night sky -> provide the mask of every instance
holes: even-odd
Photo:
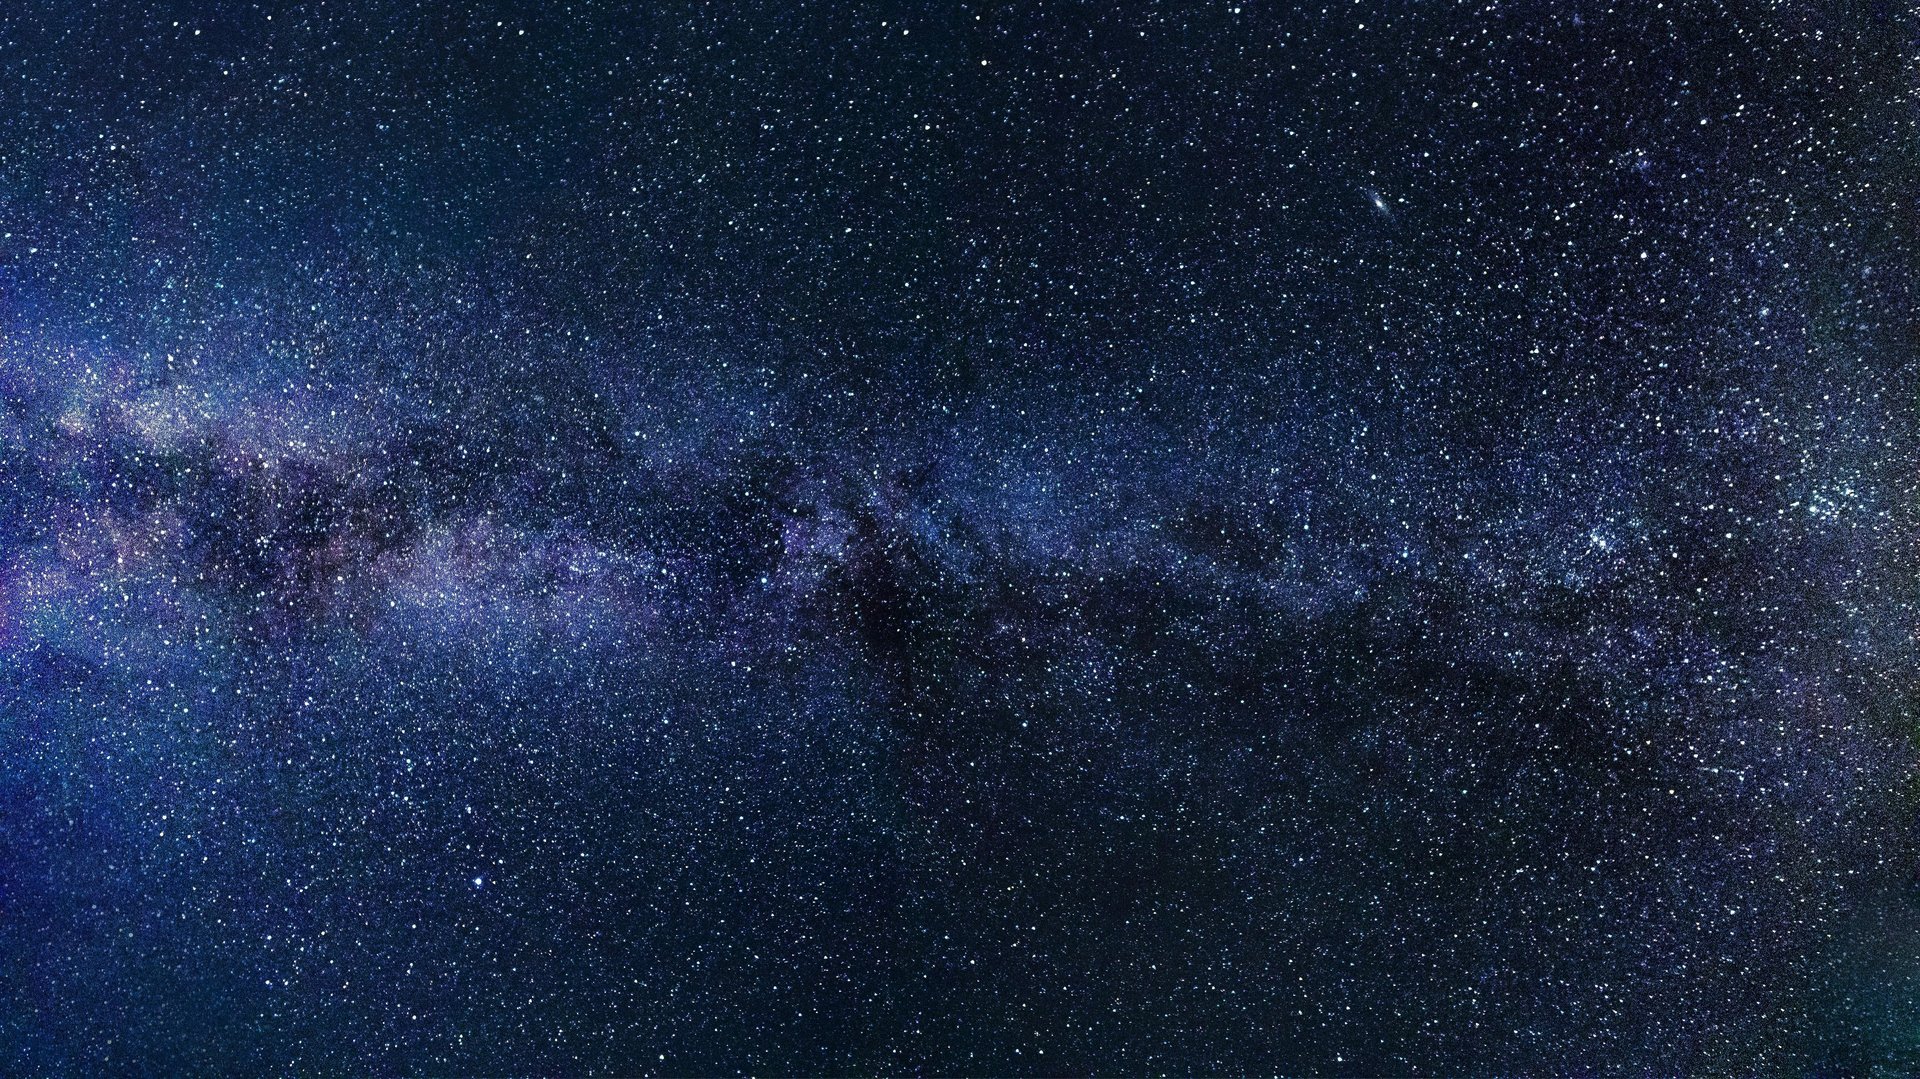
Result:
[[[0,1071],[16,1074],[1835,1074],[1920,1071],[1920,17],[1903,3],[1446,2],[981,4],[486,2],[135,5],[46,0],[0,13]]]

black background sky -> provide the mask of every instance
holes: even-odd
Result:
[[[20,1073],[1230,1073],[1849,1072],[1920,1067],[1915,821],[1916,130],[1920,20],[1901,4],[1337,3],[1296,8],[1230,0],[1216,5],[45,4],[0,16],[0,1057]]]

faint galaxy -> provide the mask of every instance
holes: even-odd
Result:
[[[1897,3],[956,4],[85,3],[53,0],[0,13],[0,1072],[99,1074],[1911,1074],[1920,1067],[1920,12]]]

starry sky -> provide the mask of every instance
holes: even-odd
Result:
[[[1564,1],[1018,4],[493,2],[46,3],[0,14],[0,1070],[21,1074],[1087,1074],[1836,1073],[1920,1071],[1920,324],[1920,15],[1900,3]]]

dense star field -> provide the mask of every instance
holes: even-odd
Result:
[[[0,14],[0,1070],[11,1074],[1828,1073],[1920,1070],[1920,412],[1920,14],[1903,4],[1542,2],[1109,4],[51,3]]]

